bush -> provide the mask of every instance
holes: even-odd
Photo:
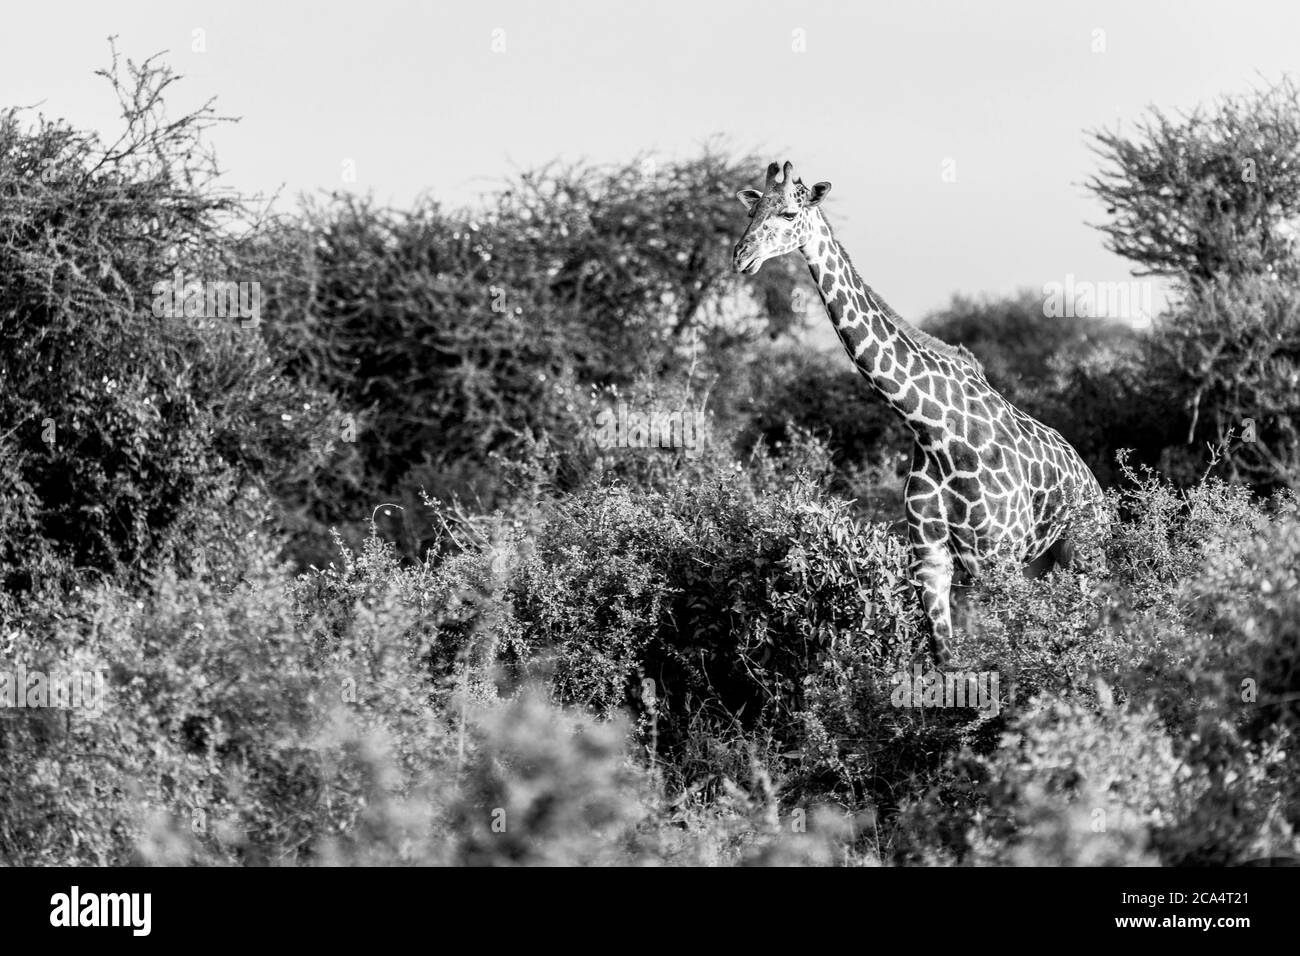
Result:
[[[301,383],[337,394],[350,410],[357,460],[319,489],[303,486],[297,499],[303,554],[319,559],[327,527],[360,517],[377,495],[413,509],[420,487],[441,501],[468,500],[485,510],[508,506],[515,496],[502,462],[532,466],[548,458],[558,471],[546,477],[567,491],[585,476],[580,436],[590,433],[591,390],[633,390],[642,382],[731,381],[756,337],[793,330],[798,320],[785,304],[795,280],[791,264],[776,264],[758,277],[738,277],[730,267],[731,236],[740,213],[731,192],[759,163],[706,149],[698,159],[669,162],[646,157],[611,167],[548,167],[520,175],[479,209],[449,210],[427,200],[408,212],[381,208],[368,200],[337,196],[308,206],[246,249],[246,257],[269,277],[268,326],[275,354]],[[419,526],[394,524],[403,553],[419,559],[432,542]]]
[[[990,757],[967,756],[955,762],[954,783],[905,808],[903,829],[913,842],[903,842],[901,849],[916,862],[959,862],[977,865],[1148,865],[1155,860],[1147,851],[1148,827],[1179,811],[1168,802],[1190,772],[1175,758],[1169,738],[1151,713],[1094,709],[1049,699],[1027,709]]]
[[[1055,574],[1036,581],[993,575],[974,595],[982,651],[1012,672],[1018,698],[1035,697],[1025,710],[1012,709],[1010,731],[992,752],[973,746],[954,756],[924,796],[910,800],[899,815],[899,861],[1061,865],[1222,865],[1295,851],[1296,771],[1290,757],[1294,734],[1295,654],[1291,580],[1297,567],[1296,528],[1289,497],[1264,508],[1243,489],[1210,479],[1181,492],[1155,476],[1126,469],[1128,484],[1112,501],[1125,517],[1109,544],[1109,573],[1099,586],[1081,590],[1077,578]]]
[[[1151,369],[1161,388],[1185,401],[1177,419],[1185,429],[1184,442],[1198,448],[1201,441],[1224,449],[1227,477],[1266,494],[1281,488],[1300,489],[1300,371],[1300,286],[1268,276],[1217,282],[1201,289],[1157,324]]]
[[[210,107],[163,123],[162,95],[176,78],[150,61],[120,69],[116,57],[108,76],[122,103],[127,128],[114,146],[43,117],[25,130],[15,109],[0,114],[0,418],[7,426],[0,436],[0,576],[10,591],[27,592],[76,585],[85,574],[135,574],[139,580],[205,546],[205,529],[226,521],[243,485],[273,486],[310,474],[322,465],[335,431],[330,397],[280,378],[257,329],[235,316],[219,320],[157,308],[158,291],[178,281],[257,281],[236,267],[242,204],[220,188],[202,136],[214,118]]]

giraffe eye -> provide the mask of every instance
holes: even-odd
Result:
[[[798,211],[786,211],[781,213],[782,218],[792,221],[798,217]]]

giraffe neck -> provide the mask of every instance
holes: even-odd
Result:
[[[960,376],[959,364],[924,345],[925,334],[903,326],[862,279],[818,209],[812,217],[813,228],[809,241],[800,248],[837,334],[858,369],[884,401],[902,417],[920,440],[942,440],[948,391],[939,384]]]

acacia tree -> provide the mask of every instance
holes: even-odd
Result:
[[[1167,276],[1189,286],[1268,273],[1293,281],[1300,273],[1295,227],[1300,220],[1300,90],[1290,77],[1252,95],[1226,98],[1213,109],[1172,116],[1153,108],[1132,135],[1094,130],[1094,149],[1107,165],[1086,184],[1106,206],[1110,221],[1097,226],[1107,237],[1107,248],[1137,264],[1134,274]]]
[[[1149,357],[1150,380],[1175,398],[1185,418],[1176,424],[1185,444],[1166,448],[1165,462],[1184,478],[1193,474],[1192,464],[1205,458],[1203,444],[1225,445],[1231,433],[1235,440],[1223,458],[1230,474],[1263,490],[1300,486],[1300,394],[1297,364],[1300,360],[1300,251],[1295,224],[1300,223],[1300,89],[1287,78],[1263,90],[1173,119],[1155,109],[1132,137],[1098,131],[1094,136],[1108,167],[1088,184],[1114,218],[1101,227],[1110,249],[1136,263],[1135,274],[1170,276],[1182,299],[1154,324]]]
[[[751,180],[764,165],[754,156],[733,157],[707,145],[698,157],[668,162],[646,155],[612,166],[551,166],[521,175],[499,197],[492,215],[502,250],[513,264],[526,263],[556,303],[575,317],[588,333],[599,364],[588,369],[597,378],[629,381],[640,374],[660,374],[680,364],[683,346],[702,335],[713,355],[743,346],[757,333],[779,336],[802,322],[802,313],[791,306],[793,288],[803,273],[791,259],[780,260],[755,277],[738,277],[731,270],[731,252],[744,218],[734,198],[735,189]]]

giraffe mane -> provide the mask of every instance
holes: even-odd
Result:
[[[954,346],[921,329],[902,317],[877,293],[863,282],[846,250],[840,245],[840,251],[860,283],[893,324],[918,347],[934,352],[952,360],[962,363],[976,373],[981,379],[985,379],[985,371],[981,362],[964,346]]]
[[[871,292],[876,302],[895,325],[918,345],[969,366],[983,379],[985,373],[983,365],[968,349],[960,345],[954,346],[923,330],[902,317],[872,289]]]

